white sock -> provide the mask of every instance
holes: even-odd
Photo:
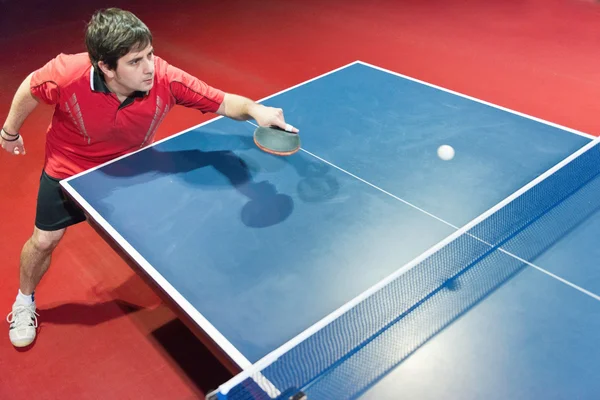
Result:
[[[28,305],[34,303],[34,293],[33,293],[30,295],[26,295],[22,293],[20,289],[19,288],[18,294],[16,298],[16,301],[21,304]]]

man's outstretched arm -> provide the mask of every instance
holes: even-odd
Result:
[[[298,129],[286,123],[282,109],[278,108],[264,106],[242,96],[234,94],[226,93],[224,99],[216,113],[236,120],[243,120],[254,119],[259,126],[276,126],[282,129],[298,133]]]

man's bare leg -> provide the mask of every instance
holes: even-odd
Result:
[[[52,253],[64,235],[66,228],[54,231],[43,231],[35,227],[32,237],[26,242],[22,250],[20,261],[20,289],[23,294],[27,295],[31,295],[48,269],[51,259]]]
[[[37,320],[35,310],[35,303],[33,293],[44,275],[49,268],[53,252],[64,235],[66,228],[54,231],[45,231],[35,227],[33,234],[23,247],[20,260],[20,288],[11,313],[6,319],[10,324],[9,337],[15,347],[25,347],[32,343],[36,337]]]

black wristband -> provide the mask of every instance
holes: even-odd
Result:
[[[19,135],[18,131],[16,134],[10,134],[7,130],[6,132],[5,128],[2,128],[2,131],[8,136],[14,137],[18,137]]]
[[[7,132],[3,127],[0,134],[2,137],[2,139],[8,142],[16,141],[19,139],[20,135],[19,133],[15,134],[11,134]],[[11,137],[10,139],[7,139],[4,135]]]

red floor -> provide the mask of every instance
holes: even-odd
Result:
[[[185,0],[168,6],[161,2],[119,2],[119,6],[135,12],[153,30],[157,54],[217,87],[258,99],[358,59],[595,135],[600,132],[600,6],[585,0],[506,0],[498,3],[473,0],[379,0],[367,2],[332,0],[245,1],[209,2]],[[86,223],[70,228],[37,292],[41,326],[36,344],[26,351],[16,351],[5,336],[0,341],[0,399],[197,399],[230,376],[145,284]],[[52,1],[0,0],[0,120],[7,114],[14,93],[23,78],[58,53],[83,51],[83,29],[93,9],[115,4],[101,1],[71,1],[69,6]],[[44,134],[52,109],[40,106],[22,128],[27,150],[25,158],[0,153],[0,208],[1,212],[0,267],[0,309],[8,313],[18,287],[18,259],[22,245],[32,232],[37,182],[43,162]],[[210,118],[195,111],[177,108],[167,117],[158,132],[161,138]]]

